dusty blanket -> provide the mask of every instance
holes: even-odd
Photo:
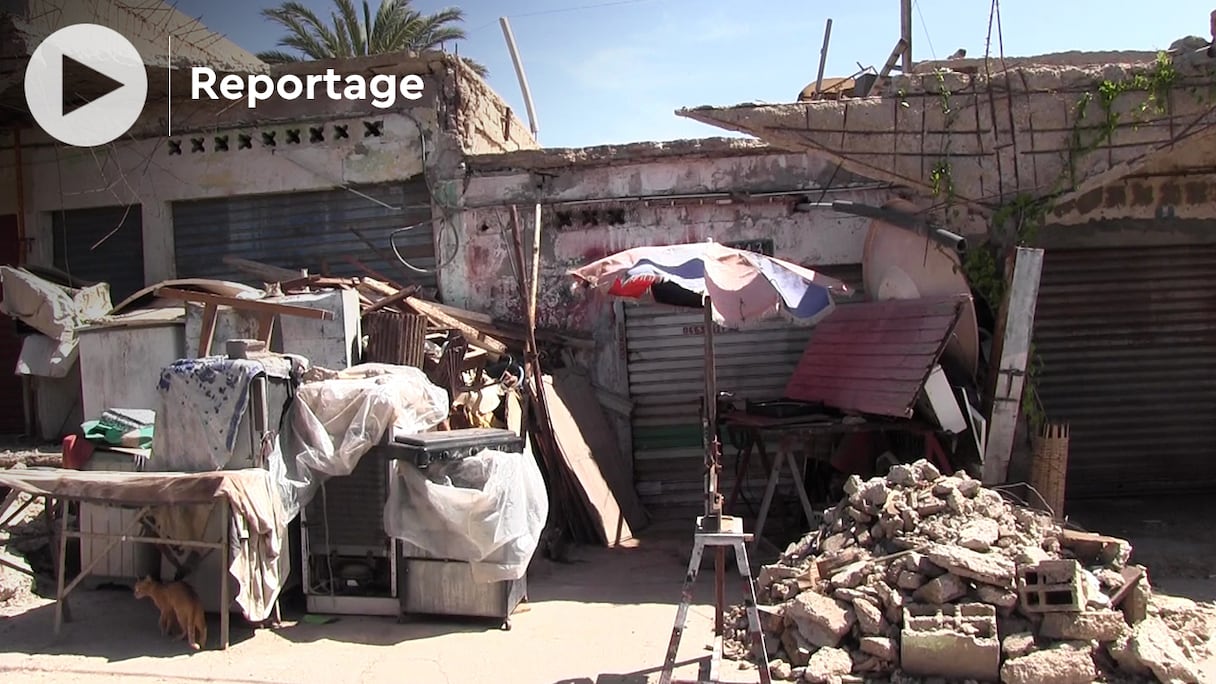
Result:
[[[261,621],[268,618],[282,585],[281,573],[287,564],[278,562],[287,550],[286,523],[278,490],[269,471],[257,469],[195,473],[150,473],[29,468],[0,471],[0,484],[33,495],[88,501],[108,505],[142,506],[147,505],[170,509],[226,501],[231,506],[230,529],[230,574],[238,583],[237,604],[250,621]],[[191,535],[195,541],[214,541]]]
[[[157,470],[191,472],[220,469],[227,466],[235,447],[239,428],[249,402],[249,387],[252,380],[266,371],[264,365],[256,361],[213,356],[199,359],[181,359],[163,369],[158,387],[161,406],[156,413],[156,426],[153,433],[154,466]]]

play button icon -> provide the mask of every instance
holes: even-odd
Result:
[[[24,88],[28,106],[35,120],[49,135],[69,145],[88,147],[109,143],[125,133],[136,122],[143,110],[147,94],[147,74],[141,55],[122,35],[106,27],[92,24],[76,24],[59,30],[47,37],[34,52],[26,69]]]

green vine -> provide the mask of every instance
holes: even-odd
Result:
[[[1114,110],[1114,104],[1119,97],[1129,92],[1143,92],[1148,93],[1136,112],[1137,118],[1146,113],[1165,114],[1168,108],[1168,94],[1178,81],[1178,73],[1169,55],[1164,52],[1158,52],[1155,62],[1149,70],[1119,81],[1105,80],[1098,85],[1097,92],[1098,103],[1102,113],[1102,120],[1098,123],[1096,135],[1087,142],[1083,141],[1081,123],[1087,115],[1089,106],[1094,100],[1094,94],[1090,92],[1083,93],[1076,104],[1074,123],[1071,133],[1068,166],[1068,178],[1075,186],[1077,161],[1110,141],[1120,125],[1120,114]]]
[[[951,205],[955,196],[950,159],[950,151],[952,138],[949,132],[954,122],[956,115],[951,102],[951,92],[945,80],[945,70],[938,69],[934,71],[939,85],[940,104],[943,115],[944,144],[941,158],[936,161],[930,171],[931,190],[934,197],[945,197],[947,206]]]
[[[1127,93],[1142,92],[1147,94],[1134,113],[1137,123],[1144,114],[1164,114],[1168,111],[1169,93],[1178,81],[1178,74],[1168,54],[1160,51],[1154,63],[1148,70],[1118,81],[1106,80],[1099,83],[1096,91],[1082,94],[1076,104],[1069,146],[1067,167],[1043,198],[1020,194],[997,208],[993,215],[989,239],[983,244],[968,250],[962,262],[962,268],[972,286],[992,307],[1000,307],[1007,289],[1003,258],[1008,247],[1032,245],[1066,183],[1076,187],[1076,168],[1080,161],[1112,140],[1121,123],[1120,113],[1115,110],[1116,101]],[[1043,364],[1031,343],[1023,388],[1022,410],[1032,430],[1039,431],[1047,417],[1036,392]],[[930,175],[935,195],[950,185],[949,168],[938,163]],[[1096,126],[1081,127],[1095,101],[1101,112],[1101,119]],[[950,116],[948,92],[943,99],[943,111]],[[1084,135],[1087,129],[1096,131],[1092,136]]]

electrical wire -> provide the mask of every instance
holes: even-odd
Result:
[[[914,1],[913,6],[920,20],[921,27],[929,47],[930,53],[935,61],[937,58],[931,38],[929,34],[927,24],[925,20],[918,1]]]

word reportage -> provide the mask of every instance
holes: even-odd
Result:
[[[310,101],[324,96],[331,100],[364,101],[371,97],[372,106],[382,109],[393,108],[399,95],[407,100],[418,100],[423,96],[424,81],[420,76],[412,74],[401,77],[379,73],[369,79],[357,74],[341,76],[332,69],[326,69],[325,73],[304,75],[284,74],[276,78],[265,74],[229,74],[219,77],[212,68],[197,66],[192,68],[192,100],[202,100],[204,96],[213,100],[224,99],[232,101],[246,99],[249,108],[256,108],[258,101],[266,100],[276,94],[284,100],[294,100],[302,96]]]

